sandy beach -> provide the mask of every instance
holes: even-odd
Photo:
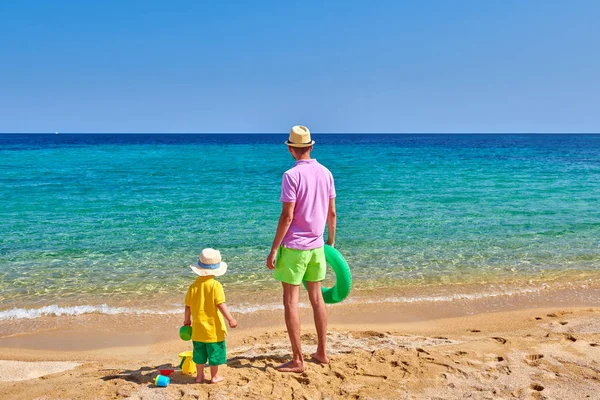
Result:
[[[397,400],[600,400],[600,51],[600,1],[75,1],[4,1],[0,2],[0,400]],[[196,381],[195,359],[223,365]]]
[[[502,311],[484,312],[489,306],[480,301],[412,304],[391,303],[371,304],[352,304],[330,307],[330,327],[328,339],[331,361],[328,366],[310,362],[309,355],[314,350],[316,338],[309,309],[302,309],[303,350],[306,356],[306,371],[301,374],[281,374],[273,368],[288,359],[290,350],[281,311],[258,312],[239,316],[240,329],[231,330],[228,340],[228,365],[222,369],[227,381],[217,385],[196,384],[191,376],[175,371],[171,376],[171,383],[165,388],[156,387],[152,381],[161,368],[178,368],[178,353],[191,349],[190,343],[181,341],[176,334],[182,318],[177,315],[158,316],[90,315],[83,323],[81,317],[45,317],[36,322],[36,329],[30,332],[7,335],[0,340],[0,399],[226,399],[232,398],[335,399],[600,399],[600,306],[572,303],[558,307],[548,306],[562,297],[559,292],[528,302],[521,298],[517,304],[507,303]],[[11,321],[3,321],[3,332],[11,330]]]

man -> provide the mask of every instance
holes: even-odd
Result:
[[[296,161],[295,166],[283,174],[281,195],[282,209],[271,251],[266,261],[267,267],[274,271],[274,278],[282,282],[285,320],[293,354],[292,360],[278,367],[280,372],[304,372],[304,364],[301,347],[298,302],[300,285],[305,281],[313,311],[318,340],[317,352],[312,355],[313,359],[325,365],[329,362],[326,349],[327,313],[320,286],[326,275],[326,265],[323,234],[326,222],[328,227],[327,245],[334,246],[336,229],[335,190],[333,177],[329,170],[310,157],[314,142],[307,127],[295,125],[291,130],[287,144],[288,150]]]

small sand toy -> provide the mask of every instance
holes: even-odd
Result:
[[[192,351],[187,351],[179,353],[180,361],[179,369],[181,368],[182,373],[195,376],[197,371],[196,365],[192,359],[193,353]]]
[[[160,375],[167,376],[171,375],[175,370],[173,369],[159,369]]]
[[[182,326],[179,331],[180,338],[185,341],[189,341],[191,339],[192,333],[192,327],[190,326]]]
[[[164,387],[168,386],[170,382],[170,378],[166,376],[160,375],[159,375],[155,377],[154,381],[155,385],[160,387]]]

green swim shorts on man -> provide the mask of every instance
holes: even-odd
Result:
[[[293,126],[287,140],[288,150],[296,161],[295,166],[284,173],[282,181],[281,195],[282,209],[271,250],[266,262],[268,268],[274,271],[274,278],[282,282],[284,298],[285,321],[292,348],[292,360],[276,368],[282,372],[304,372],[304,361],[302,355],[300,335],[300,323],[298,309],[299,289],[303,280],[306,284],[313,312],[318,341],[317,352],[311,355],[315,361],[324,364],[329,362],[326,349],[327,319],[327,310],[322,296],[321,283],[325,279],[326,266],[323,235],[326,223],[328,228],[327,244],[334,246],[336,229],[335,192],[334,179],[329,170],[310,156],[315,142],[311,138],[310,131],[305,126]]]

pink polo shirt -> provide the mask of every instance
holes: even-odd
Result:
[[[328,214],[329,200],[336,197],[333,175],[329,170],[314,159],[298,160],[294,167],[285,172],[283,176],[280,202],[295,202],[294,215],[290,227],[283,240],[283,244],[290,249],[307,250],[318,248],[324,245],[323,235]]]

